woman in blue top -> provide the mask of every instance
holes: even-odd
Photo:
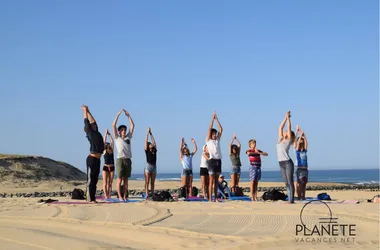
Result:
[[[193,178],[192,163],[192,159],[195,154],[197,151],[197,146],[195,140],[192,138],[191,140],[194,145],[194,150],[191,154],[186,144],[184,138],[182,138],[180,146],[180,159],[183,166],[181,177],[182,179],[182,185],[186,188],[187,192],[187,197],[190,197],[192,192],[192,182]]]
[[[297,168],[296,172],[297,180],[297,195],[299,200],[305,200],[306,186],[306,185],[308,181],[308,170],[307,155],[307,151],[308,145],[305,133],[297,126],[297,133],[299,130],[301,134],[299,138],[297,139],[296,144],[296,150]]]

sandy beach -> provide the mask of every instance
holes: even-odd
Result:
[[[356,191],[328,191],[333,200],[329,205],[334,217],[338,219],[338,224],[355,224],[355,236],[310,236],[296,235],[296,227],[300,222],[300,212],[305,203],[298,202],[292,205],[281,202],[262,202],[230,201],[217,203],[180,201],[176,202],[161,202],[143,201],[131,203],[67,204],[38,204],[39,198],[0,198],[0,241],[1,249],[254,249],[375,249],[379,247],[379,204],[367,203],[366,199],[372,198],[378,192]],[[0,186],[0,193],[59,191],[63,183],[47,182],[32,188],[15,188]],[[326,214],[326,207],[322,204],[307,205],[307,214],[303,213],[309,224],[318,223],[318,218]],[[157,188],[174,188],[179,186],[179,182],[157,182]],[[131,181],[130,188],[143,189],[143,181]],[[260,186],[281,186],[281,183],[260,183]],[[358,200],[359,204],[337,203],[345,201]],[[67,183],[61,190],[72,190],[73,186]],[[319,191],[309,191],[306,196],[316,196]],[[70,198],[55,197],[60,201],[70,201]]]

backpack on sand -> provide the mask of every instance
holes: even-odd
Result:
[[[71,198],[73,199],[80,200],[84,200],[86,199],[85,194],[85,192],[83,190],[75,188],[72,192]]]
[[[181,187],[180,187],[177,192],[178,199],[179,198],[187,198],[187,194],[186,190],[187,190],[185,186]]]
[[[154,193],[153,192],[152,199],[153,201],[157,201],[161,202],[166,201],[172,201],[173,199],[171,195],[168,191],[158,191]]]
[[[238,197],[244,196],[244,194],[241,187],[236,186],[235,189],[234,197],[235,196],[240,196]]]
[[[331,200],[331,197],[326,193],[321,193],[317,195],[317,199],[320,200]]]
[[[195,197],[198,195],[198,190],[194,185],[192,188],[192,196]]]
[[[273,190],[267,191],[262,195],[262,198],[264,201],[269,200],[276,201],[280,200],[285,201],[288,196],[286,195],[281,191],[274,189]]]

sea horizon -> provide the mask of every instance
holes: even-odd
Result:
[[[331,183],[354,184],[360,185],[369,184],[379,184],[379,177],[380,169],[332,169],[330,170],[309,170],[309,182],[324,182]],[[270,170],[264,171],[263,169],[262,174],[261,182],[283,182],[280,170]],[[156,181],[181,181],[181,177],[180,172],[176,173],[162,173],[158,172],[156,177]],[[240,179],[241,182],[249,182],[249,171],[242,171]],[[143,173],[139,174],[132,174],[129,180],[134,180],[143,181],[145,178]],[[193,181],[200,181],[200,177],[199,172],[193,172]],[[225,177],[225,181],[230,181],[230,172],[225,171],[222,173]]]

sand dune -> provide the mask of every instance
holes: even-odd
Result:
[[[0,200],[0,241],[1,249],[254,249],[375,249],[379,247],[379,204],[364,203],[358,204],[329,204],[334,216],[339,218],[339,223],[356,224],[356,235],[353,242],[322,243],[296,242],[295,237],[295,225],[299,223],[300,211],[304,204],[287,205],[276,202],[251,202],[235,201],[220,203],[180,202],[164,203],[144,201],[137,203],[129,203],[70,205],[38,204],[38,198],[6,198]],[[329,194],[334,198],[340,200],[344,199],[367,198],[373,197],[376,193],[372,192],[349,191],[341,192],[336,191]],[[323,205],[315,205],[309,208],[307,222],[314,222],[326,212]],[[316,195],[317,192],[309,192],[309,195]],[[60,202],[69,198],[59,198]]]

